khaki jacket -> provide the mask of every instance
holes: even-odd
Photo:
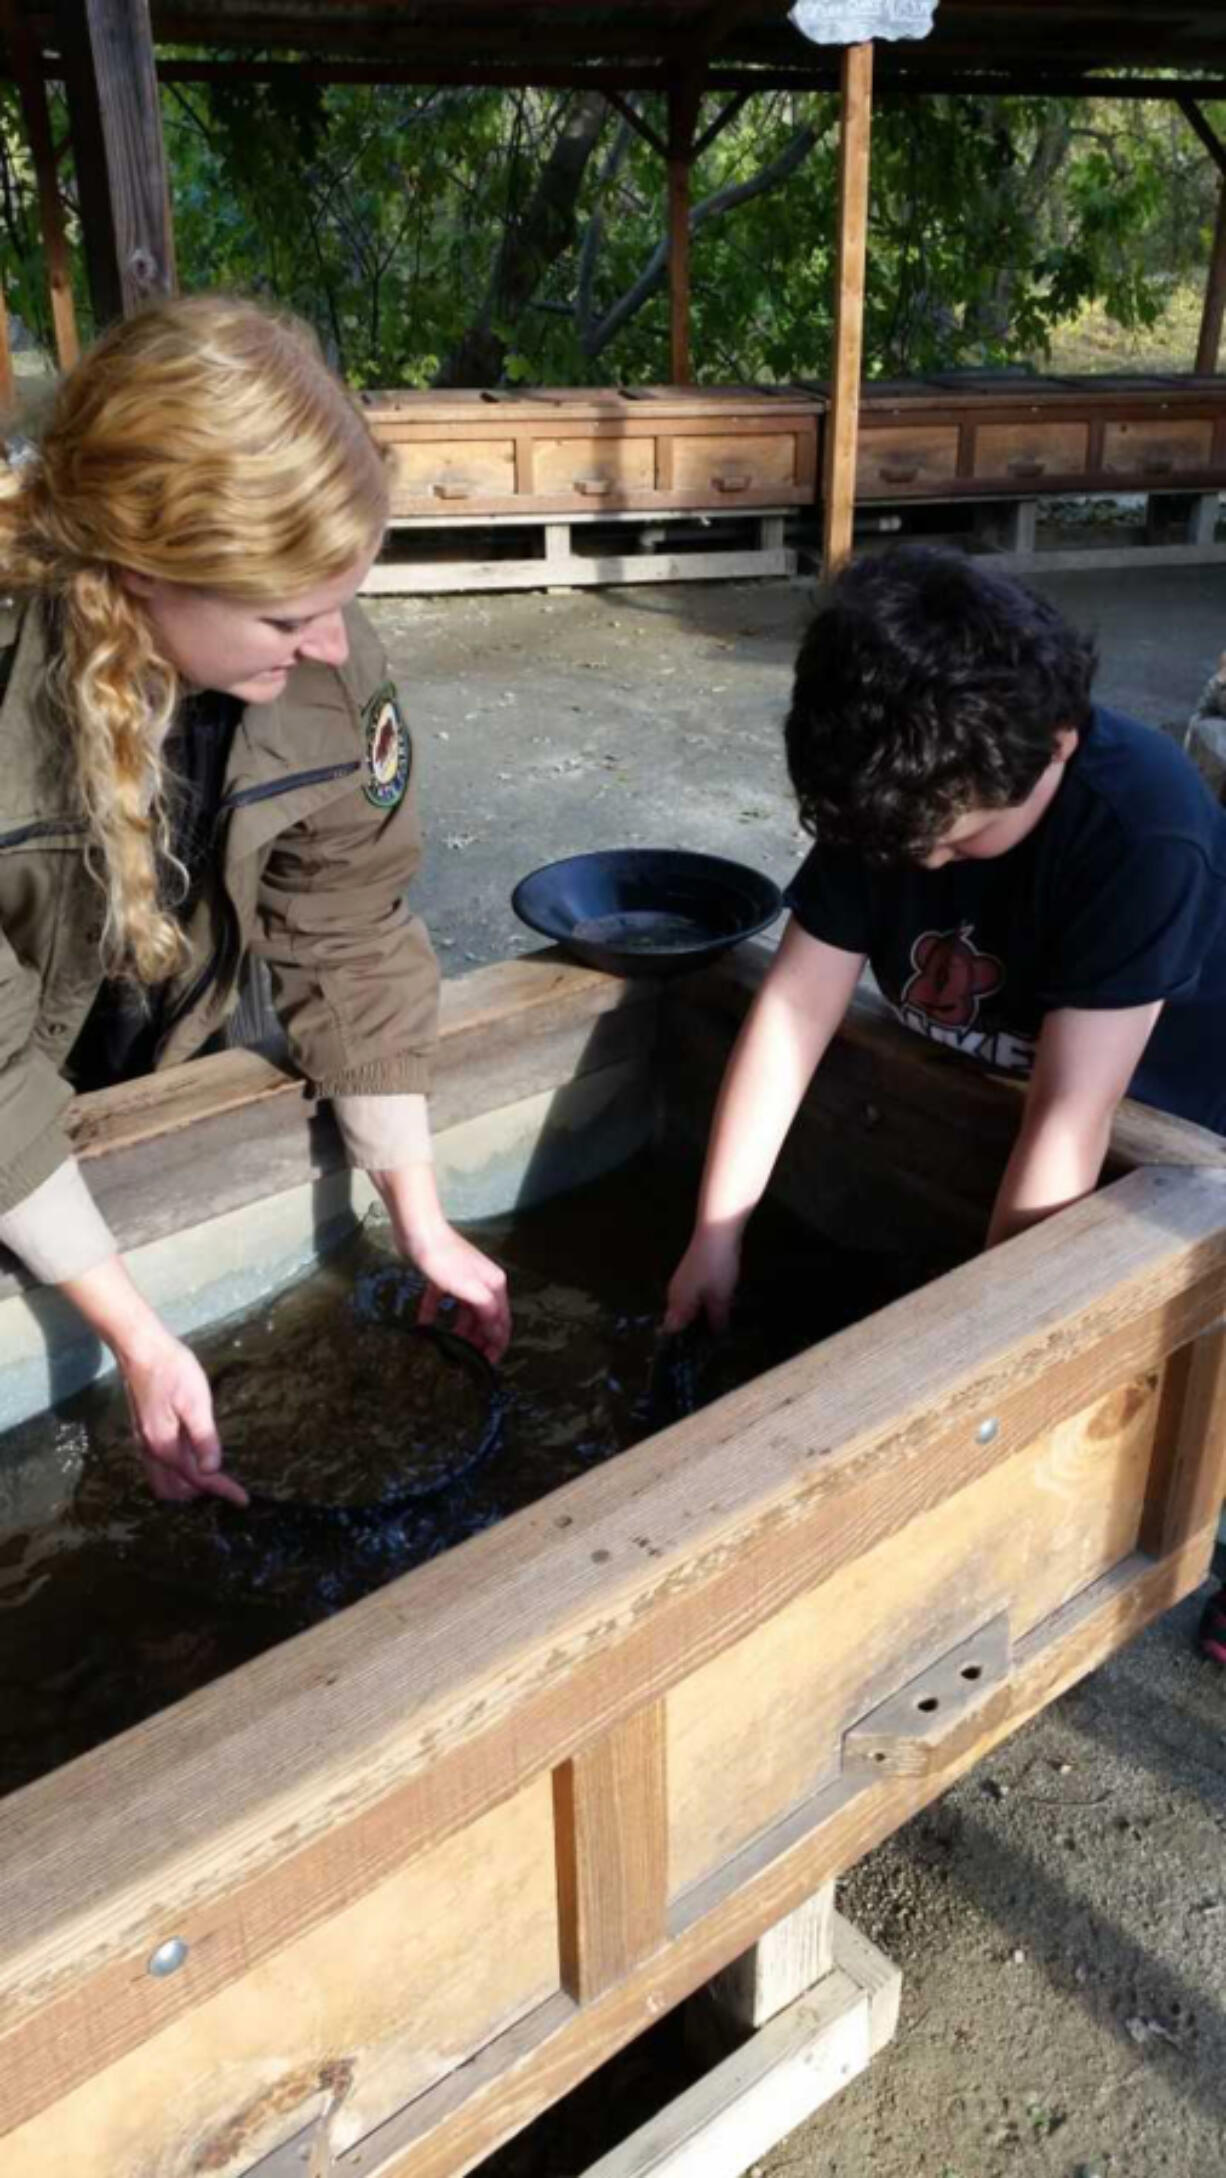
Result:
[[[351,652],[343,669],[300,663],[275,703],[247,707],[234,734],[217,831],[213,874],[190,925],[194,961],[170,993],[170,1025],[157,1055],[158,1068],[185,1060],[214,1032],[237,1000],[240,965],[249,951],[268,961],[276,1004],[297,1064],[318,1095],[405,1093],[426,1090],[437,1012],[437,969],[423,926],[408,917],[402,898],[422,853],[411,749],[380,644],[359,609],[345,615]],[[59,726],[43,692],[48,637],[45,611],[33,605],[21,613],[0,606],[0,660],[11,667],[0,711],[0,1217],[23,1200],[71,1154],[62,1121],[72,1092],[61,1070],[99,990],[102,896],[85,863],[86,835]]]

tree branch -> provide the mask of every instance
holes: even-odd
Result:
[[[509,344],[502,327],[513,327],[537,293],[550,269],[573,244],[576,224],[576,203],[583,175],[608,120],[610,108],[602,93],[588,90],[580,94],[569,107],[522,216],[508,225],[497,254],[479,316],[444,360],[434,382],[440,386],[496,384],[501,374]]]
[[[633,133],[629,120],[623,120],[604,161],[598,180],[597,202],[585,234],[579,257],[573,315],[582,346],[591,326],[593,289],[596,267],[605,231],[604,195],[617,175],[630,147]]]
[[[712,220],[722,217],[737,207],[782,185],[802,164],[818,141],[819,131],[811,123],[795,133],[778,156],[745,181],[719,189],[692,209],[689,222],[691,237]],[[582,343],[586,358],[594,360],[655,292],[661,288],[666,280],[670,253],[666,237],[658,243],[639,278],[588,332]]]

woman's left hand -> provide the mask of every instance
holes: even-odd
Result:
[[[424,1325],[435,1322],[441,1302],[449,1298],[458,1304],[454,1330],[473,1344],[491,1363],[497,1363],[505,1352],[511,1337],[511,1318],[505,1272],[449,1224],[440,1205],[432,1163],[419,1161],[396,1168],[369,1172],[389,1212],[398,1247],[423,1274],[427,1282],[416,1319]]]
[[[445,1222],[424,1241],[417,1239],[410,1253],[427,1281],[416,1318],[421,1325],[435,1322],[441,1302],[450,1297],[458,1303],[453,1329],[480,1350],[491,1363],[497,1363],[506,1351],[511,1335],[511,1317],[506,1276],[501,1268]]]

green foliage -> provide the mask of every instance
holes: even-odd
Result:
[[[582,171],[574,242],[548,262],[525,303],[506,267],[574,94],[320,85],[287,68],[273,81],[163,87],[163,109],[182,285],[236,289],[275,297],[314,321],[332,358],[356,386],[429,384],[466,333],[479,324],[495,336],[508,383],[660,380],[668,375],[668,286],[661,276],[611,337],[608,321],[659,255],[666,206],[663,162],[611,109]],[[1054,328],[1096,300],[1124,327],[1153,323],[1173,280],[1203,266],[1214,215],[1217,180],[1203,150],[1174,109],[1121,102],[937,97],[883,101],[874,122],[865,366],[877,376],[972,362],[1042,360]],[[831,351],[837,106],[830,97],[760,94],[711,145],[694,168],[691,200],[701,213],[692,242],[692,347],[699,378],[782,380],[826,375]],[[9,308],[45,342],[47,311],[31,171],[12,87],[0,85],[0,217]],[[805,155],[779,186],[757,188],[801,148]],[[663,133],[662,102],[644,99],[644,117]],[[722,209],[724,195],[742,190],[746,200]]]
[[[0,267],[9,314],[44,349],[50,349],[52,331],[47,283],[38,212],[35,174],[25,135],[17,86],[4,81],[0,86]],[[65,197],[65,226],[70,248],[78,237],[71,159],[64,160],[61,181]],[[74,290],[79,323],[88,334],[91,324],[79,252],[74,251]],[[60,90],[50,86],[49,109],[53,140],[58,142],[67,135],[67,118]]]

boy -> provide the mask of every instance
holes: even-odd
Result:
[[[775,960],[742,1030],[721,1086],[691,1242],[671,1281],[665,1330],[677,1331],[703,1311],[722,1328],[738,1281],[741,1240],[808,1083],[845,1012],[867,959],[898,1018],[913,1031],[1029,1081],[1019,1132],[999,1187],[986,1241],[989,1247],[1095,1188],[1118,1101],[1127,1094],[1226,1132],[1226,820],[1187,759],[1165,736],[1091,703],[1095,651],[1045,600],[971,562],[916,547],[852,564],[835,583],[801,646],[786,733],[787,761],[803,824],[817,842],[786,894],[792,916]],[[1206,1637],[1226,1664],[1226,1593],[1207,1615]]]

